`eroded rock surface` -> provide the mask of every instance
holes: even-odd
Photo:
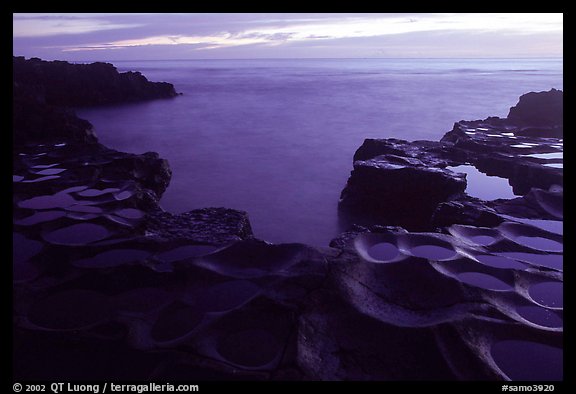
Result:
[[[333,241],[331,246],[343,252],[331,263],[331,276],[342,297],[359,312],[385,324],[404,327],[401,338],[413,331],[414,338],[408,339],[399,347],[410,353],[419,351],[409,344],[429,335],[427,354],[419,359],[435,358],[443,360],[454,379],[493,379],[534,380],[535,373],[543,379],[559,380],[563,375],[563,141],[561,131],[562,91],[524,94],[506,119],[490,118],[483,120],[457,122],[439,143],[386,140],[366,140],[354,155],[354,169],[342,195],[341,208],[349,220],[372,226],[356,226]],[[414,216],[398,215],[398,205],[374,205],[370,201],[389,198],[382,190],[400,187],[401,182],[383,183],[391,179],[376,171],[418,170],[422,163],[436,170],[457,172],[462,169],[475,176],[467,181],[466,192],[448,193],[414,223]],[[506,179],[516,197],[485,200],[472,195],[474,182],[480,182],[482,188],[490,188],[494,177]],[[433,376],[440,377],[447,372],[443,363],[436,361]],[[369,161],[373,174],[357,171]],[[316,351],[329,359],[328,351],[317,344]],[[421,201],[423,196],[404,196],[405,201]],[[331,376],[345,373],[337,364]],[[420,185],[428,185],[426,175],[421,175]],[[398,342],[389,341],[385,347],[394,349]],[[368,196],[362,193],[369,188],[375,194]],[[394,371],[394,365],[387,365],[387,371]],[[398,348],[392,354],[404,354]],[[529,357],[538,351],[539,357]]]
[[[155,153],[136,155],[113,151],[93,141],[74,137],[74,131],[42,136],[44,142],[22,139],[13,150],[13,368],[15,380],[139,380],[144,381],[265,380],[561,380],[563,331],[563,202],[561,158],[536,155],[561,153],[562,140],[517,136],[500,121],[498,128],[484,126],[494,121],[459,122],[442,142],[387,140],[367,140],[355,156],[355,169],[342,199],[380,223],[370,227],[354,226],[323,249],[295,243],[275,245],[253,238],[247,213],[224,208],[202,208],[176,216],[163,211],[157,204],[170,179],[169,166]],[[513,182],[526,193],[513,199],[486,201],[466,195],[465,175],[447,168],[467,164],[482,166],[491,154],[531,168],[535,176]],[[512,179],[524,170],[497,167],[493,170]]]

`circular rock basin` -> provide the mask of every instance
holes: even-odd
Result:
[[[114,211],[114,214],[127,219],[139,219],[143,218],[146,214],[142,211],[134,208],[124,208],[126,209],[121,209]]]
[[[464,272],[457,274],[458,279],[463,282],[471,285],[477,287],[490,290],[508,290],[512,289],[512,286],[497,278],[493,276],[484,273],[476,272]]]
[[[12,251],[13,255],[13,263],[15,264],[28,261],[31,258],[36,255],[42,250],[43,244],[37,241],[31,240],[19,233],[13,232],[13,247]]]
[[[563,159],[563,153],[562,151],[558,152],[541,153],[535,154],[529,154],[525,156],[536,158],[543,159]]]
[[[51,232],[46,233],[42,236],[45,240],[53,244],[74,246],[77,245],[82,245],[101,240],[112,235],[110,231],[103,226],[90,223],[81,223],[62,228]]]
[[[39,272],[38,268],[29,262],[30,258],[36,255],[41,251],[43,246],[41,242],[31,240],[18,233],[13,233],[13,259],[12,263],[13,267],[13,279],[15,282],[19,282],[31,280],[38,276]]]
[[[517,260],[524,261],[536,265],[563,270],[563,255],[547,254],[541,254],[521,252],[496,252],[497,255],[515,259]]]
[[[542,237],[524,236],[518,236],[513,240],[517,243],[535,249],[544,251],[559,252],[563,252],[563,243],[550,239]]]
[[[234,280],[213,285],[204,290],[197,298],[198,306],[202,309],[208,312],[220,312],[235,309],[243,305],[257,295],[260,289],[256,284],[246,280]]]
[[[454,238],[447,236],[440,236],[435,234],[421,233],[413,233],[409,234],[406,234],[399,237],[398,244],[403,251],[413,256],[423,258],[434,261],[439,261],[451,259],[457,257],[457,253],[450,241]]]
[[[50,221],[51,221],[67,215],[64,211],[41,211],[29,216],[22,219],[16,220],[15,219],[14,224],[24,226],[29,226]]]
[[[31,179],[23,180],[22,183],[37,183],[60,178],[60,176],[58,175],[52,175],[48,176],[45,176],[33,179]]]
[[[398,238],[397,234],[389,233],[371,233],[367,232],[357,236],[354,241],[354,247],[359,256],[368,262],[377,263],[394,263],[407,257],[403,254],[402,254],[397,245]]]
[[[56,175],[66,171],[66,169],[58,168],[48,168],[38,171],[34,172],[39,175]]]
[[[85,197],[95,197],[110,193],[116,192],[120,190],[117,188],[107,188],[102,190],[98,189],[87,189],[83,191],[76,193],[80,196]]]
[[[118,309],[130,312],[145,313],[156,309],[170,302],[172,297],[167,291],[156,288],[139,288],[121,294],[116,297],[116,304]]]
[[[547,163],[543,165],[545,166],[555,168],[561,168],[562,170],[563,166],[563,163]]]
[[[62,190],[59,192],[57,193],[69,193],[78,192],[84,190],[88,188],[89,187],[85,185],[81,185],[79,186],[75,186]]]
[[[74,261],[72,265],[83,268],[103,268],[119,266],[120,265],[133,263],[138,261],[145,260],[150,254],[150,252],[137,249],[116,249],[101,253],[89,258]]]
[[[124,226],[130,227],[134,227],[137,223],[136,221],[132,219],[128,219],[112,214],[106,214],[105,217],[109,220],[117,224]]]
[[[411,254],[417,257],[425,258],[429,260],[442,260],[454,257],[456,253],[455,250],[450,247],[437,245],[418,245],[410,249]]]
[[[217,350],[219,354],[227,360],[237,365],[254,368],[264,366],[270,363],[276,359],[282,350],[282,345],[275,337],[272,333],[262,329],[249,329],[230,333],[219,338],[217,345]]]
[[[45,298],[38,300],[33,304],[28,312],[28,320],[38,326],[49,329],[66,330],[87,328],[103,322],[109,319],[112,313],[112,308],[108,298],[104,295],[93,291],[85,290],[69,290],[54,294]]]
[[[41,164],[32,166],[31,168],[38,169],[44,169],[53,167],[59,164],[57,163],[54,163],[50,164]]]
[[[368,255],[377,260],[384,261],[389,261],[394,259],[399,255],[399,250],[396,245],[390,243],[382,242],[383,243],[378,243],[370,247],[367,251]]]
[[[33,197],[29,199],[18,202],[18,206],[22,208],[33,209],[46,209],[61,208],[65,208],[76,203],[76,200],[68,194],[64,193],[58,193],[51,195],[46,195]]]
[[[539,343],[520,340],[503,340],[493,344],[491,351],[493,359],[501,370],[512,380],[525,381],[555,381],[563,379],[563,350],[559,348]]]
[[[99,214],[89,213],[83,213],[79,212],[69,211],[66,216],[69,218],[77,220],[91,220],[96,218],[100,216]]]
[[[541,326],[553,328],[563,327],[563,319],[555,312],[539,306],[522,306],[516,308],[517,313],[525,319],[531,322]]]
[[[134,194],[134,192],[127,190],[117,193],[113,195],[116,200],[124,200],[129,198],[133,196]]]
[[[551,281],[549,282],[544,282],[533,285],[529,287],[528,292],[531,298],[539,304],[551,307],[558,308],[563,308],[563,282]]]
[[[501,256],[495,255],[477,255],[475,259],[479,260],[482,264],[487,265],[492,267],[508,269],[518,269],[522,270],[528,267],[524,264],[515,260]]]
[[[484,246],[489,245],[495,242],[496,238],[492,236],[488,235],[477,235],[475,236],[470,236],[468,239],[474,244],[480,245]]]
[[[153,326],[151,331],[151,335],[153,339],[159,342],[163,342],[172,341],[187,336],[193,330],[194,330],[203,319],[204,313],[197,308],[194,308],[187,304],[177,301],[162,310],[157,320]]]
[[[521,245],[537,250],[551,252],[563,252],[563,247],[562,236],[545,231],[536,227],[525,224],[510,222],[504,222],[499,227],[500,232],[507,238]]]
[[[32,280],[36,278],[40,274],[40,270],[34,265],[27,261],[17,263],[13,261],[13,269],[12,274],[14,282],[23,282]]]
[[[160,253],[156,257],[166,262],[173,262],[183,260],[188,258],[192,258],[206,255],[211,253],[218,249],[217,247],[209,245],[185,245],[171,250]]]
[[[103,212],[102,208],[90,205],[75,204],[66,208],[67,210],[75,212],[99,214]]]

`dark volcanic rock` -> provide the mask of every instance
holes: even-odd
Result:
[[[471,163],[480,171],[490,176],[496,176],[508,179],[510,184],[513,188],[515,194],[520,195],[526,194],[533,188],[547,189],[554,185],[561,185],[563,181],[563,168],[554,165],[562,163],[563,139],[546,139],[518,134],[518,127],[512,123],[495,121],[493,117],[482,121],[461,121],[456,123],[451,131],[445,134],[441,141],[453,143],[453,151],[459,151],[459,154],[450,155],[450,157],[460,156],[466,159],[462,162]]]
[[[31,91],[26,89],[19,85],[14,84],[13,95],[13,143],[18,144],[31,143],[35,141],[63,141],[63,140],[87,143],[93,143],[97,141],[93,131],[93,127],[88,121],[78,118],[72,111],[62,108],[47,104],[41,100]]]
[[[561,289],[562,271],[562,236],[515,223],[507,222],[491,227],[452,225],[444,233],[410,232],[397,228],[373,227],[372,231],[358,227],[331,242],[342,253],[330,260],[330,280],[338,295],[361,316],[342,306],[335,307],[338,297],[311,303],[310,311],[304,315],[302,358],[307,368],[326,379],[364,379],[370,376],[383,380],[394,379],[434,379],[493,380],[508,379],[509,367],[526,368],[539,375],[550,373],[553,379],[561,379],[562,320],[547,313],[547,307],[518,296],[538,283],[551,281]],[[545,344],[555,349],[554,366],[545,371],[535,367],[540,362],[530,357],[519,361],[513,351],[495,355],[492,348],[508,340],[521,342],[518,349],[529,349],[532,344]],[[525,240],[532,237],[547,238],[546,244],[557,250],[548,254],[538,249],[540,245],[532,243],[532,248],[526,248]],[[408,365],[413,365],[428,364],[430,369],[423,367],[407,373]],[[504,254],[520,258],[523,262],[504,258]],[[562,297],[560,292],[553,296],[557,301]],[[378,349],[387,349],[385,357]],[[370,354],[371,363],[364,360]],[[434,331],[434,340],[429,337]],[[360,337],[370,338],[367,342]]]
[[[529,193],[521,197],[509,200],[500,201],[495,201],[490,204],[498,213],[521,218],[552,220],[563,220],[563,188],[559,186],[552,186],[549,190],[535,189],[531,189]]]
[[[160,83],[150,82],[138,72],[118,73],[113,65],[104,63],[84,64],[72,64],[60,61],[47,62],[36,58],[27,60],[22,57],[13,57],[13,135],[15,144],[38,142],[49,142],[62,140],[92,143],[97,141],[90,123],[77,117],[68,107],[97,105],[172,97],[177,96],[172,84],[162,82]]]
[[[340,203],[391,222],[444,227],[433,232],[410,232],[401,227],[355,226],[331,243],[332,248],[315,248],[301,244],[274,245],[254,238],[246,212],[223,208],[206,208],[175,215],[163,211],[158,203],[171,178],[168,164],[155,153],[136,155],[111,150],[87,138],[83,125],[60,119],[61,132],[42,126],[47,135],[28,133],[38,120],[25,125],[26,114],[47,118],[60,110],[30,96],[21,101],[39,105],[19,108],[20,142],[13,148],[13,380],[28,380],[286,380],[562,380],[563,314],[563,238],[557,225],[562,216],[563,191],[559,185],[545,190],[533,188],[522,198],[485,202],[465,195],[465,176],[445,168],[465,163],[488,167],[491,154],[499,160],[494,171],[512,176],[519,170],[504,159],[508,156],[525,166],[547,167],[561,177],[560,140],[541,141],[524,137],[502,144],[508,126],[496,119],[480,124],[460,122],[444,142],[385,140],[367,140],[355,156],[354,170]],[[522,142],[534,144],[521,149],[513,146]],[[33,143],[36,136],[52,142]],[[526,352],[540,357],[524,357]]]
[[[433,214],[432,221],[432,225],[439,228],[446,227],[455,224],[461,224],[488,227],[493,227],[498,225],[504,221],[493,208],[489,207],[481,200],[467,196],[459,198],[457,201],[441,202],[436,208]]]
[[[563,139],[551,136],[561,128],[562,91],[551,90],[550,92],[532,93],[523,96],[507,119],[492,117],[482,120],[457,122],[451,131],[445,134],[440,142],[422,141],[409,142],[396,139],[366,139],[354,156],[354,169],[341,195],[340,214],[343,223],[366,225],[399,225],[411,230],[429,230],[459,224],[493,227],[505,221],[500,212],[523,211],[519,206],[528,207],[535,198],[528,197],[534,195],[542,196],[547,190],[563,183]],[[486,176],[486,187],[490,187],[489,177],[506,178],[514,194],[520,196],[528,194],[527,198],[505,204],[500,201],[490,203],[465,195],[466,181],[457,166],[471,166]],[[539,107],[535,119],[523,114],[530,112],[531,105]]]
[[[410,229],[430,229],[432,215],[438,204],[455,198],[466,189],[465,175],[456,173],[445,168],[446,166],[459,164],[466,155],[459,151],[453,150],[450,145],[441,142],[423,141],[409,142],[396,139],[384,139],[380,140],[366,139],[354,156],[354,169],[341,195],[340,206],[343,216],[353,216],[347,220],[361,224],[371,224],[400,225]]]
[[[175,97],[177,95],[172,84],[161,82],[151,82],[139,72],[131,72],[119,73],[113,65],[108,63],[76,64],[60,61],[49,62],[34,58],[26,60],[22,57],[13,57],[13,66],[14,84],[20,88],[34,91],[37,96],[38,100],[50,105],[72,107],[111,104],[123,102]]]
[[[539,127],[546,126],[551,127],[563,125],[563,91],[554,89],[549,91],[537,92],[531,92],[521,96],[517,105],[511,108],[507,117],[508,121],[521,125]]]
[[[466,189],[466,181],[463,174],[458,174],[446,169],[426,166],[416,158],[406,158],[384,155],[367,161],[356,161],[350,178],[341,196],[341,206],[353,211],[369,211],[372,216],[376,216],[381,219],[383,224],[390,225],[402,224],[410,228],[425,228],[429,226],[432,214],[439,203],[453,198]]]
[[[242,239],[253,238],[251,227],[247,213],[245,212],[224,208],[203,208],[176,215],[171,214],[167,212],[154,212],[150,214],[146,223],[146,231],[150,234],[164,240],[188,240],[203,244],[220,245],[228,244]]]

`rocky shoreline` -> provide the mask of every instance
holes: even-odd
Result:
[[[172,176],[168,163],[153,152],[137,155],[114,151],[98,143],[90,125],[65,107],[176,97],[173,85],[153,83],[138,73],[118,73],[111,64],[81,65],[14,58],[13,155],[13,378],[22,380],[87,379],[157,380],[561,380],[563,331],[563,244],[562,91],[525,94],[507,117],[458,122],[440,141],[366,140],[354,155],[354,168],[340,200],[340,212],[353,226],[324,249],[300,244],[271,244],[253,237],[247,213],[225,208],[204,208],[177,215],[165,212],[157,205]],[[486,201],[467,195],[467,176],[451,168],[465,165],[508,179],[518,198]],[[100,81],[91,88],[75,89],[89,79]]]

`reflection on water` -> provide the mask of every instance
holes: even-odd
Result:
[[[543,282],[530,286],[529,291],[530,296],[537,302],[542,305],[558,308],[563,307],[563,282]]]
[[[411,253],[415,256],[425,258],[431,260],[441,260],[446,259],[452,257],[456,254],[455,250],[450,248],[436,245],[419,245],[411,248]]]
[[[373,258],[377,260],[387,261],[395,258],[398,254],[398,248],[394,245],[390,243],[378,243],[368,249],[367,253]]]
[[[519,260],[528,262],[536,265],[553,268],[559,270],[563,270],[563,255],[553,254],[540,254],[521,252],[495,252],[495,254],[506,257]]]
[[[537,381],[556,380],[563,380],[563,353],[562,349],[539,343],[517,340],[504,340],[494,344],[492,348],[492,355],[497,365],[513,380]]]
[[[553,311],[537,306],[522,306],[516,308],[518,314],[527,320],[531,322],[545,327],[549,327],[554,328],[563,327],[563,320],[558,314]]]
[[[498,268],[511,269],[518,269],[522,270],[527,268],[526,265],[513,259],[507,258],[502,256],[494,255],[479,255],[475,257],[483,264],[494,267]]]
[[[102,226],[90,223],[83,223],[79,224],[76,224],[56,230],[44,234],[44,239],[51,243],[61,245],[82,245],[101,240],[108,237],[112,234],[109,230]]]
[[[510,290],[512,287],[508,284],[493,276],[484,273],[476,272],[464,272],[457,275],[459,280],[465,283],[482,288],[492,290]]]
[[[517,197],[514,193],[507,179],[494,176],[489,176],[479,171],[476,167],[469,165],[460,165],[462,166],[448,167],[446,168],[455,172],[464,173],[466,174],[467,183],[466,192],[470,196],[489,201],[497,199],[509,199]]]
[[[563,152],[553,152],[551,153],[529,154],[524,156],[526,156],[535,158],[546,159],[563,159]]]
[[[514,239],[514,241],[522,245],[527,246],[534,249],[546,251],[552,251],[559,252],[563,251],[563,243],[555,241],[547,238],[531,236],[519,236]]]
[[[561,235],[563,234],[563,221],[556,220],[534,219],[522,218],[506,215],[501,214],[502,218],[508,219],[512,221],[516,221],[534,226],[553,233]]]

